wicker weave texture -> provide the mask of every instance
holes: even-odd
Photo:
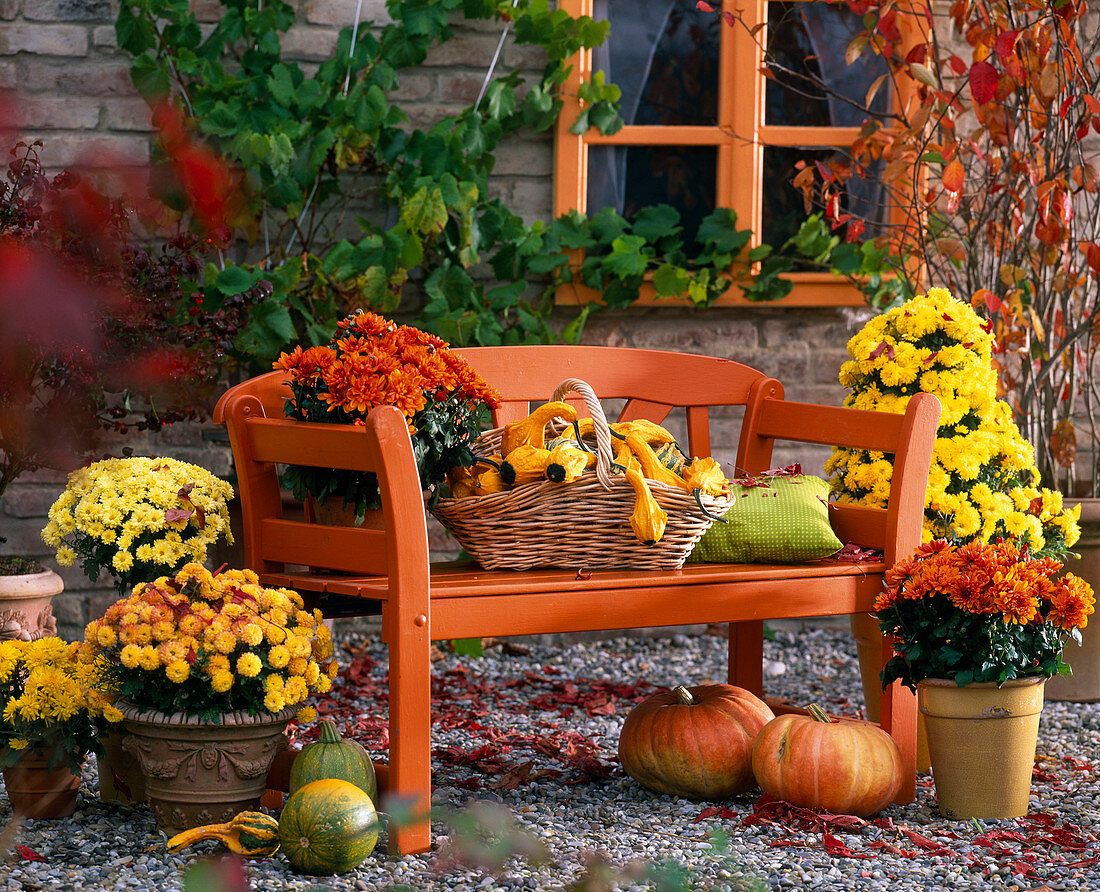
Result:
[[[649,480],[652,495],[669,516],[662,540],[650,546],[638,541],[630,525],[636,494],[627,480],[611,468],[611,436],[601,405],[589,386],[578,379],[567,379],[558,386],[550,400],[559,400],[572,391],[581,395],[595,424],[597,439],[596,473],[586,473],[571,484],[556,484],[546,481],[521,485],[504,492],[459,499],[440,499],[432,512],[479,564],[487,569],[528,569],[538,567],[555,567],[580,570],[606,568],[679,569],[694,546],[712,522],[710,515],[721,516],[730,507],[732,496],[699,495],[704,512],[691,492]],[[474,445],[475,454],[487,456],[500,446],[502,427],[484,433]]]

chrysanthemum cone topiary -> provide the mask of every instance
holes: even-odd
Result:
[[[997,398],[997,381],[992,359],[994,340],[989,327],[968,304],[958,301],[946,289],[936,288],[871,320],[847,343],[851,359],[840,368],[840,383],[851,390],[844,404],[852,408],[903,413],[911,396],[921,391],[937,395],[943,407],[929,478],[923,535],[924,541],[943,538],[959,542],[1015,539],[1035,554],[1060,556],[1079,539],[1078,508],[1064,509],[1060,493],[1039,487],[1033,449],[1020,433],[1008,404]],[[892,456],[866,450],[836,449],[825,466],[840,502],[886,507],[892,475]]]

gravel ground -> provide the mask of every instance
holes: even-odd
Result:
[[[720,637],[679,635],[670,639],[622,638],[563,646],[497,647],[481,658],[446,656],[434,665],[437,718],[434,730],[435,803],[455,816],[434,825],[435,850],[429,854],[392,859],[380,848],[356,871],[336,878],[307,878],[294,874],[280,856],[246,865],[251,889],[415,890],[536,889],[673,889],[643,875],[661,865],[668,883],[678,878],[694,889],[763,890],[1100,890],[1100,705],[1048,703],[1043,714],[1030,814],[1016,821],[951,822],[938,816],[930,777],[920,779],[916,803],[889,807],[874,822],[833,821],[805,813],[776,811],[751,794],[723,803],[696,803],[650,792],[623,775],[614,757],[618,731],[633,702],[659,686],[723,679],[726,644]],[[73,818],[12,826],[7,797],[0,797],[0,849],[10,852],[0,867],[0,888],[8,890],[182,889],[183,869],[214,850],[212,846],[169,856],[148,807],[100,803],[93,759],[85,770],[78,809]],[[835,713],[858,714],[862,704],[854,645],[844,630],[786,626],[766,648],[769,693],[803,703],[816,700]],[[334,690],[334,711],[373,752],[385,750],[386,730],[378,715],[385,649],[351,638],[344,656],[352,668]],[[542,864],[514,856],[498,867],[500,844],[472,845],[468,827],[475,818],[481,826],[496,825],[513,847],[546,848]],[[45,859],[34,862],[19,845]]]

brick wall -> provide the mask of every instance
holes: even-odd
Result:
[[[128,80],[128,57],[115,45],[113,23],[117,5],[113,0],[0,0],[0,89],[18,89],[24,134],[44,140],[44,162],[53,168],[75,163],[86,150],[107,151],[140,161],[147,157],[148,111]],[[783,381],[790,399],[839,404],[844,394],[835,382],[847,340],[869,315],[864,311],[825,308],[809,310],[756,307],[701,310],[654,308],[599,314],[590,321],[583,338],[586,343],[655,347],[724,356],[747,363]],[[499,38],[499,25],[456,23],[456,38],[432,53],[425,65],[402,76],[399,97],[415,124],[422,125],[461,108],[475,98]],[[516,137],[500,149],[492,190],[528,220],[548,219],[551,212],[552,145],[549,135]],[[47,509],[64,484],[63,474],[40,472],[23,478],[0,503],[0,534],[9,537],[0,552],[50,558],[38,537]],[[353,21],[357,0],[299,0],[299,21],[284,43],[308,66],[324,59],[334,46],[337,29]],[[227,447],[213,439],[210,425],[181,425],[128,443],[140,454],[166,454],[202,465],[221,475],[231,470]],[[115,597],[111,588],[89,584],[76,568],[60,568],[67,590],[54,600],[61,635],[72,638]],[[544,63],[536,50],[506,44],[500,69],[521,68],[537,75]],[[720,459],[730,460],[736,447],[736,416],[729,416],[713,426]],[[383,0],[363,0],[362,18],[385,21]],[[817,452],[809,460],[785,450],[775,456],[778,464],[801,458],[809,468],[819,468],[825,454]],[[212,20],[221,8],[215,0],[194,0],[203,19]]]

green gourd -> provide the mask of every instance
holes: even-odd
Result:
[[[318,740],[305,746],[292,762],[288,790],[291,795],[310,782],[323,779],[340,779],[353,784],[365,792],[373,803],[377,798],[377,782],[374,767],[365,749],[357,742],[341,738],[333,719],[325,718],[320,721],[320,731]]]
[[[377,842],[379,825],[374,803],[362,789],[346,781],[335,779],[324,779],[310,782],[289,796],[279,819],[279,839],[283,853],[296,871],[311,875],[331,875],[345,873],[355,868],[369,856]]]

